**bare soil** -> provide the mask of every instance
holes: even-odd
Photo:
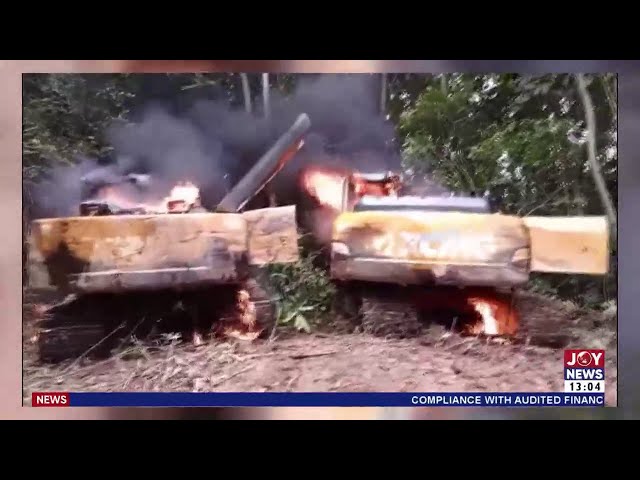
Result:
[[[39,364],[32,338],[34,331],[32,306],[26,296],[24,323],[23,395],[25,404],[29,404],[31,392],[51,390],[62,391],[228,391],[258,392],[277,391],[407,391],[433,392],[456,391],[513,391],[546,392],[563,390],[563,348],[606,348],[606,402],[615,407],[617,399],[616,313],[580,309],[572,304],[530,293],[521,293],[518,302],[525,331],[537,332],[530,337],[507,342],[474,337],[463,337],[436,330],[415,339],[386,339],[355,332],[339,319],[310,334],[278,329],[274,338],[247,343],[211,341],[198,347],[175,340],[160,347],[141,342],[117,352],[108,359],[97,361],[83,358],[54,365]],[[546,330],[554,339],[559,333],[566,341],[561,344],[555,341],[547,345],[534,339]]]

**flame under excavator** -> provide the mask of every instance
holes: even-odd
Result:
[[[109,350],[126,320],[136,321],[151,317],[178,327],[178,331],[196,330],[195,342],[215,322],[217,334],[253,340],[273,321],[274,307],[268,286],[259,273],[261,266],[273,263],[292,263],[299,259],[295,205],[247,210],[247,205],[302,147],[304,135],[311,126],[309,117],[303,113],[241,180],[221,201],[212,213],[202,206],[198,186],[189,182],[182,182],[174,187],[165,199],[141,201],[126,186],[132,181],[145,183],[147,178],[129,177],[92,190],[91,198],[79,204],[79,216],[36,220],[32,223],[28,264],[30,287],[39,290],[55,290],[68,294],[66,300],[45,310],[38,329],[37,338],[41,359],[51,361]],[[143,328],[154,328],[146,325],[133,333],[141,337]]]
[[[459,333],[514,336],[520,329],[519,313],[514,303],[514,291],[529,281],[531,272],[602,275],[608,272],[608,225],[605,217],[522,217],[500,214],[488,198],[449,196],[412,196],[400,176],[391,172],[368,174],[325,168],[309,168],[301,177],[302,185],[324,211],[325,220],[331,227],[328,235],[331,277],[340,287],[344,303],[354,307],[365,331],[381,335],[412,335],[424,329],[425,320],[443,322]]]

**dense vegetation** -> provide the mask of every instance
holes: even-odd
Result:
[[[490,193],[501,198],[504,211],[524,215],[567,215],[600,214],[617,211],[617,93],[615,75],[584,77],[586,96],[581,94],[578,78],[568,75],[549,75],[533,78],[515,74],[483,75],[457,74],[438,75],[391,74],[379,77],[381,86],[372,101],[398,132],[395,147],[401,151],[405,172],[416,177],[429,176],[453,191]],[[25,221],[29,218],[30,190],[51,167],[61,163],[74,162],[78,155],[103,156],[111,150],[104,133],[107,126],[115,121],[129,122],[136,107],[155,100],[170,101],[174,109],[201,97],[224,99],[232,105],[261,115],[262,76],[258,75],[216,74],[118,75],[54,75],[25,75],[24,86],[24,143]],[[612,242],[612,271],[605,281],[575,276],[536,276],[536,287],[587,305],[599,305],[616,298],[616,245]],[[592,113],[595,121],[595,159],[611,202],[609,210],[594,178],[586,129],[587,113]],[[289,73],[269,76],[269,92],[286,96],[295,90],[298,77]],[[320,294],[317,301],[296,297],[299,312],[324,304],[326,295]],[[315,278],[317,273],[303,266],[297,270]],[[287,318],[298,323],[304,321],[287,312]],[[297,284],[281,284],[285,289]]]

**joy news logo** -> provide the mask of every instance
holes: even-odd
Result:
[[[564,373],[565,393],[604,393],[605,387],[604,365],[605,355],[605,351],[592,349],[588,350],[581,350],[573,349],[564,351]]]

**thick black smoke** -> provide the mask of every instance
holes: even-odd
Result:
[[[77,165],[67,165],[52,169],[42,181],[24,190],[25,198],[25,204],[30,206],[30,215],[34,218],[52,216],[76,215],[78,211],[78,205],[87,195],[83,187],[83,177],[90,175],[101,178],[105,182],[109,182],[115,174],[115,169],[111,167],[101,167],[97,160],[89,158],[81,158]]]
[[[81,178],[89,179],[93,185],[124,177],[131,173],[149,174],[153,181],[150,188],[162,199],[172,185],[181,180],[191,180],[200,187],[205,205],[212,208],[225,194],[293,123],[299,114],[307,113],[313,125],[305,140],[304,147],[274,180],[273,185],[279,203],[292,202],[297,191],[297,172],[310,162],[328,165],[339,164],[365,171],[400,168],[400,157],[394,146],[395,129],[379,112],[379,80],[373,75],[325,75],[300,78],[294,94],[284,97],[270,91],[270,116],[267,120],[259,110],[262,104],[260,97],[254,99],[254,114],[249,114],[240,108],[232,108],[225,102],[197,101],[180,113],[170,112],[166,105],[147,105],[134,123],[114,125],[107,133],[108,142],[114,147],[115,164],[92,171],[96,164],[90,160],[75,168],[67,168],[54,172],[52,183],[42,187],[36,202],[47,207],[48,214],[61,215],[76,214],[79,199],[90,194],[82,185]]]

